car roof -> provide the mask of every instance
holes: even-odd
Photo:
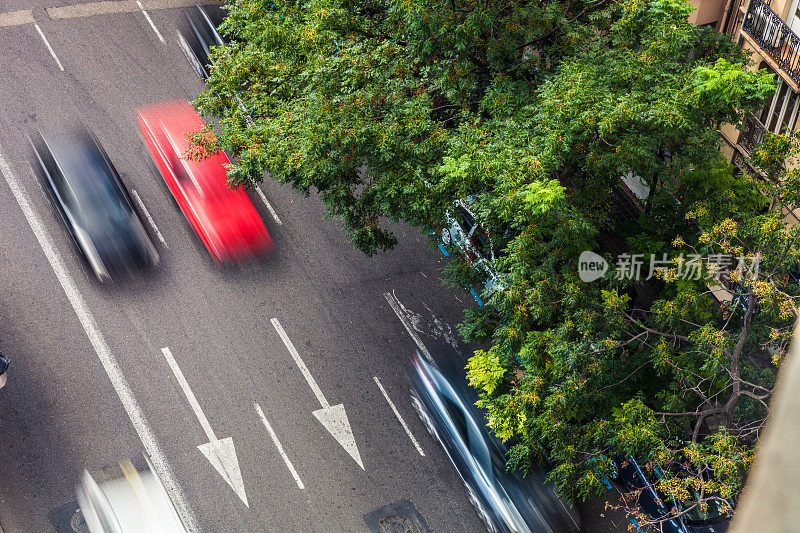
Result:
[[[152,105],[140,109],[139,113],[150,129],[162,142],[169,143],[174,151],[179,154],[191,177],[199,187],[207,192],[219,193],[226,197],[237,195],[227,187],[227,171],[224,165],[230,163],[228,157],[221,151],[198,161],[188,159],[183,156],[190,149],[190,142],[187,133],[202,131],[206,124],[189,102],[184,100],[167,102]]]

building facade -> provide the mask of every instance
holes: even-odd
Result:
[[[763,68],[775,74],[778,84],[775,93],[769,97],[763,107],[748,116],[741,130],[731,125],[722,126],[721,132],[727,144],[723,149],[733,163],[742,168],[746,167],[746,159],[766,131],[779,132],[785,129],[792,131],[799,126],[798,115],[800,108],[800,17],[800,0],[690,0],[696,9],[690,16],[690,22],[712,26],[718,31],[728,34],[731,39],[752,52],[752,68]]]

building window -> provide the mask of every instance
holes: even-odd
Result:
[[[776,76],[778,80],[778,84],[776,90],[767,100],[762,108],[754,113],[755,118],[761,123],[766,130],[775,133],[779,133],[786,129],[793,131],[796,122],[800,100],[797,93],[779,76]],[[765,62],[761,62],[760,68],[766,68],[770,73],[776,72],[768,66]]]

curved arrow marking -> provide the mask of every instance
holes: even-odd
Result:
[[[281,338],[287,349],[318,400],[322,408],[312,412],[318,420],[361,468],[365,469],[343,404],[331,406],[324,395],[291,341],[279,322],[277,318],[272,318],[271,323]]]

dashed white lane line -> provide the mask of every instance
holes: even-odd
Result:
[[[429,351],[417,334],[415,332],[404,313],[400,307],[394,295],[387,291],[384,296],[394,312],[400,320],[408,333],[414,341],[421,353],[429,363],[435,366],[438,366],[432,357]]]
[[[263,423],[272,440],[299,488],[304,490],[304,485],[292,463],[278,439],[277,436],[258,403],[253,403],[256,411]]]
[[[52,47],[41,29],[38,24],[34,24],[35,28],[44,42],[47,48],[61,71],[64,71],[64,68]]]
[[[20,10],[8,12],[0,13],[0,27],[22,25],[35,23],[31,10]]]
[[[199,533],[199,527],[181,489],[175,480],[172,470],[158,444],[156,438],[139,405],[129,385],[89,309],[52,242],[41,221],[31,206],[26,194],[14,175],[4,156],[0,152],[0,170],[30,226],[61,286],[67,297],[130,419],[135,430],[172,500],[187,529],[192,533]]]
[[[157,28],[152,20],[150,16],[143,6],[141,2],[137,0],[136,3],[139,8],[147,21],[161,42],[166,43],[162,35]]]
[[[277,214],[273,208],[260,188],[256,185],[256,189],[260,197],[270,213],[273,218],[278,225],[283,225]]]
[[[421,456],[425,456],[425,454],[421,447],[404,420],[379,380],[379,378],[375,375],[374,380],[403,428]]]
[[[149,211],[135,189],[132,189],[131,192],[133,196],[139,207],[145,215],[149,223],[155,232],[158,238],[166,248],[167,246],[166,242],[160,231],[151,215]]]

